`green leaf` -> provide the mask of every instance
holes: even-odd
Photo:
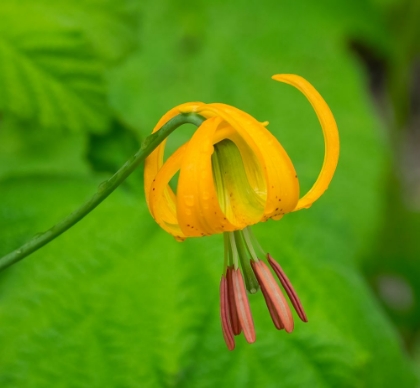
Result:
[[[64,21],[68,25],[81,30],[92,45],[98,57],[107,62],[112,63],[121,60],[138,45],[139,6],[137,0],[78,0],[77,2],[70,0],[52,1],[54,0],[36,0],[37,7],[42,7],[43,11],[48,13],[52,18]],[[21,0],[19,4],[23,7],[33,4],[32,0]]]
[[[61,174],[78,175],[87,175],[89,171],[88,165],[83,158],[87,147],[85,135],[80,133],[59,133],[38,127],[28,128],[12,120],[3,120],[0,124],[0,180],[13,176],[44,175],[57,175]]]
[[[235,352],[228,352],[223,341],[219,320],[218,291],[223,262],[223,245],[220,235],[178,243],[158,228],[148,213],[143,196],[122,187],[83,221],[40,251],[0,274],[0,385],[6,387],[68,387],[236,387],[395,387],[416,387],[416,378],[395,332],[361,276],[358,263],[371,246],[372,239],[382,219],[383,191],[382,182],[387,150],[364,85],[363,74],[351,54],[344,48],[352,34],[368,35],[371,40],[385,41],[374,10],[365,2],[346,2],[346,8],[330,1],[308,2],[291,2],[227,2],[174,4],[162,1],[145,3],[144,46],[111,75],[113,105],[123,118],[140,129],[142,135],[148,134],[160,115],[174,105],[190,100],[221,101],[240,107],[261,120],[270,120],[270,129],[280,139],[297,167],[303,191],[309,188],[321,166],[323,150],[320,127],[308,103],[295,89],[268,80],[273,73],[290,72],[302,74],[317,87],[332,108],[340,129],[342,151],[338,171],[328,191],[311,209],[287,215],[283,220],[256,225],[255,232],[264,247],[280,262],[300,295],[310,322],[297,322],[294,333],[276,332],[260,294],[250,297],[258,341],[251,346],[238,336]],[[12,177],[0,183],[0,255],[18,247],[34,233],[45,230],[73,210],[95,190],[98,182],[87,178],[53,177],[43,173],[29,177]],[[182,128],[169,141],[170,148],[186,139]],[[96,149],[94,166],[103,165],[103,149]]]
[[[56,386],[67,386],[70,374],[75,386],[97,387],[104,386],[182,386],[201,387],[260,384],[275,387],[281,379],[283,387],[307,386],[322,387],[380,387],[387,382],[404,387],[412,386],[412,373],[399,352],[395,337],[355,269],[346,261],[337,260],[335,264],[322,257],[299,254],[290,242],[299,230],[312,231],[308,224],[317,219],[308,212],[309,222],[297,225],[291,220],[283,220],[290,233],[283,233],[283,242],[275,239],[279,229],[274,225],[261,225],[270,246],[295,284],[309,316],[309,324],[298,323],[293,334],[275,331],[260,294],[252,297],[251,303],[257,330],[257,343],[251,346],[240,337],[234,352],[227,352],[222,338],[218,314],[218,285],[223,259],[221,236],[178,243],[155,226],[142,199],[137,199],[120,189],[78,225],[31,257],[0,275],[0,340],[2,344],[0,378],[2,386],[44,386],[53,380]],[[19,245],[35,231],[43,230],[70,211],[96,188],[82,179],[11,179],[1,185],[0,224],[2,239],[1,254]],[[341,249],[341,244],[334,244],[329,254],[336,255]],[[318,235],[323,244],[329,233],[327,228]]]
[[[12,114],[22,120],[31,120],[43,127],[57,129],[102,131],[107,128],[110,113],[107,101],[107,92],[105,80],[105,73],[107,62],[121,58],[133,45],[133,24],[127,21],[136,16],[136,12],[129,13],[131,1],[107,1],[104,8],[96,1],[84,1],[76,5],[72,2],[57,3],[45,1],[33,2],[26,1],[18,3],[10,0],[5,0],[0,6],[0,91],[0,110]]]

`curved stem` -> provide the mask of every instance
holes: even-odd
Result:
[[[175,129],[184,124],[189,123],[199,126],[205,120],[202,116],[192,113],[187,114],[181,114],[173,118],[163,125],[161,129],[148,137],[143,141],[138,152],[132,157],[109,179],[103,182],[99,185],[98,190],[92,197],[79,208],[61,221],[45,232],[37,235],[19,248],[8,254],[0,258],[0,271],[23,259],[60,235],[74,225],[100,204],[106,198],[143,162],[164,139],[172,133]]]

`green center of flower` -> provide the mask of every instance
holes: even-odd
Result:
[[[266,197],[266,190],[264,176],[261,170],[261,166],[256,159],[251,157],[252,154],[242,155],[235,143],[228,139],[225,139],[214,145],[214,151],[212,158],[213,177],[218,197],[220,207],[228,220],[234,224],[242,222],[247,222],[248,218],[255,219],[263,215]]]

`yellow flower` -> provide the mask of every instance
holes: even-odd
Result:
[[[293,85],[306,96],[316,112],[323,131],[325,143],[325,155],[322,169],[313,187],[299,200],[299,181],[290,158],[279,142],[266,128],[267,123],[261,123],[251,116],[235,107],[219,103],[208,104],[197,102],[182,104],[172,109],[161,118],[153,132],[159,130],[164,124],[177,115],[193,112],[207,119],[199,127],[188,142],[183,145],[164,162],[165,141],[145,160],[145,188],[147,204],[152,215],[159,225],[178,240],[193,237],[224,233],[225,249],[225,265],[220,287],[222,328],[229,350],[234,348],[233,336],[243,331],[248,342],[255,342],[255,333],[242,275],[241,268],[245,277],[246,287],[251,294],[261,288],[274,323],[278,329],[293,330],[293,317],[280,289],[267,266],[256,256],[255,247],[259,247],[248,226],[270,219],[278,220],[287,213],[310,207],[326,190],[333,176],[337,164],[339,152],[339,139],[335,120],[328,106],[321,96],[306,80],[296,75],[274,75],[273,79]],[[261,250],[282,284],[302,320],[306,322],[306,316],[294,290],[280,266],[272,257]],[[178,171],[179,175],[176,193],[171,189],[169,183]]]

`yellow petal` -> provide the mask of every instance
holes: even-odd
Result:
[[[234,107],[222,104],[208,104],[196,107],[196,112],[206,117],[220,117],[233,127],[251,149],[258,159],[264,172],[266,184],[266,204],[262,221],[271,218],[278,219],[284,214],[293,210],[296,206],[298,200],[299,190],[299,186],[294,167],[287,154],[275,137],[259,122],[251,116],[244,112]]]
[[[275,80],[289,84],[295,87],[305,95],[314,109],[321,125],[324,137],[325,147],[325,152],[323,165],[319,175],[316,181],[312,187],[298,202],[294,211],[304,208],[309,208],[326,190],[334,174],[338,162],[339,150],[339,137],[336,123],[332,113],[328,106],[322,97],[311,84],[300,76],[289,74],[279,74],[272,77]]]
[[[177,194],[177,210],[179,225],[184,234],[188,236],[200,236],[236,230],[239,227],[230,223],[220,207],[214,182],[212,169],[211,156],[214,150],[213,145],[213,141],[214,135],[221,120],[218,118],[213,118],[205,121],[197,130],[187,145],[182,161],[178,183]]]
[[[266,198],[266,185],[263,179],[258,182],[255,178],[258,176],[262,178],[262,171],[260,165],[248,148],[241,152],[236,144],[228,138],[214,144],[215,151],[212,156],[212,163],[214,178],[218,195],[219,204],[227,219],[234,225],[251,225],[259,222],[264,213]],[[244,159],[244,153],[250,157]],[[252,184],[250,182],[249,177],[250,175]],[[245,168],[245,161],[247,165]]]
[[[176,197],[169,185],[169,183],[172,178],[180,168],[182,159],[187,145],[186,143],[170,156],[152,180],[149,191],[150,192],[145,192],[149,199],[149,208],[152,215],[158,224],[166,231],[179,240],[181,240],[186,237],[178,225],[178,219],[176,205]]]
[[[150,211],[149,196],[150,190],[153,180],[161,167],[163,166],[164,152],[166,143],[166,139],[145,159],[144,176],[144,185],[145,187],[146,201]],[[169,111],[163,116],[161,118],[153,129],[152,133],[157,131],[167,122],[174,117],[184,112],[190,112],[192,111],[204,103],[197,102],[192,102],[188,103],[182,104],[174,108]]]

